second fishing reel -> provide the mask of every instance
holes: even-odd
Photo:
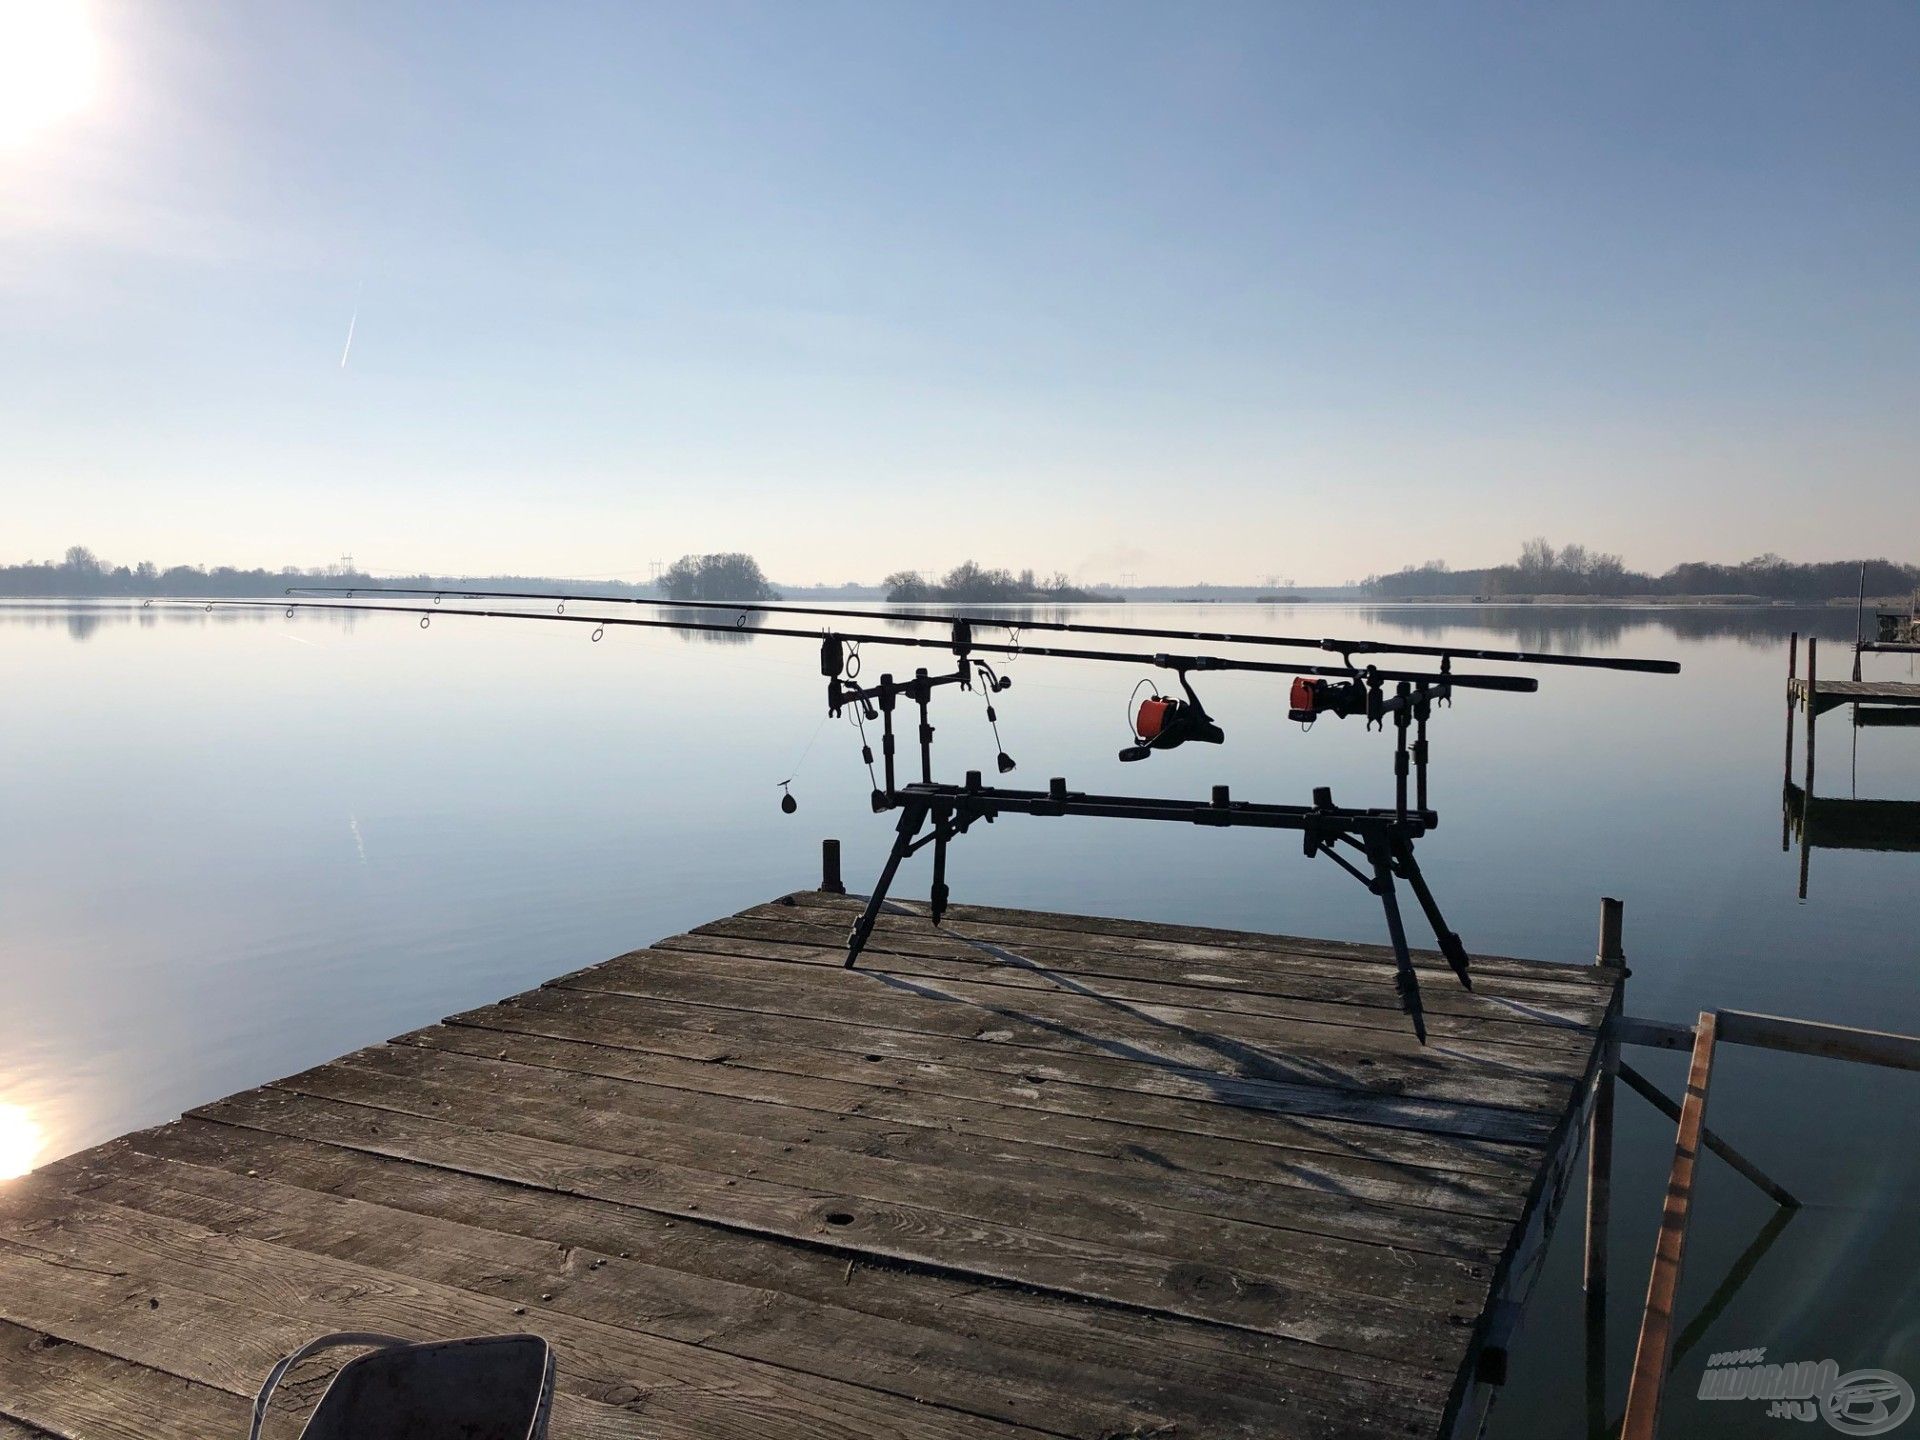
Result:
[[[1183,670],[1177,674],[1186,699],[1163,695],[1155,691],[1133,706],[1142,688],[1151,688],[1152,681],[1142,681],[1128,702],[1134,743],[1118,751],[1118,758],[1125,763],[1143,760],[1156,751],[1172,749],[1190,741],[1213,744],[1224,743],[1224,733],[1206,711]]]

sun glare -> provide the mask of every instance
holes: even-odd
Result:
[[[95,97],[99,78],[99,43],[90,6],[85,0],[0,0],[0,147],[17,146],[85,110]]]
[[[32,1169],[44,1142],[43,1134],[26,1110],[15,1104],[0,1103],[0,1180],[15,1178],[25,1174]]]

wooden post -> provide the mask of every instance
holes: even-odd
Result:
[[[1670,1175],[1621,1431],[1621,1440],[1655,1440],[1672,1346],[1674,1311],[1683,1264],[1690,1220],[1694,1170],[1701,1144],[1718,1022],[1714,1012],[1701,1012],[1697,1024],[1686,1093],[1682,1103]]]
[[[1861,660],[1862,652],[1861,647],[1864,640],[1863,625],[1866,567],[1863,562],[1860,570],[1859,589],[1856,611],[1856,634],[1853,656],[1851,678],[1857,683],[1862,677]]]
[[[1816,746],[1816,722],[1819,709],[1817,675],[1817,637],[1809,635],[1807,646],[1807,672],[1805,685],[1806,747],[1804,781],[1802,789],[1801,846],[1798,885],[1798,898],[1804,901],[1807,897],[1810,875],[1811,833],[1813,817]]]
[[[1785,758],[1783,766],[1783,782],[1791,783],[1792,748],[1794,737],[1794,718],[1796,702],[1795,687],[1798,653],[1798,632],[1793,632],[1790,637],[1786,713],[1786,731]],[[1787,847],[1783,827],[1783,849]]]
[[[845,894],[845,888],[841,875],[841,860],[840,843],[837,839],[829,838],[822,841],[822,877],[819,889],[826,893]]]
[[[1601,917],[1595,964],[1624,968],[1625,959],[1622,943],[1624,901],[1611,897],[1603,897],[1601,903]]]
[[[1815,729],[1818,711],[1817,660],[1817,637],[1809,636],[1807,648],[1807,670],[1805,692],[1807,725],[1804,790],[1805,799],[1810,803],[1812,799],[1815,767]]]
[[[1622,946],[1623,902],[1611,897],[1602,898],[1596,965],[1618,976],[1611,1009],[1601,1042],[1602,1051],[1594,1085],[1594,1095],[1589,1124],[1586,1222],[1583,1281],[1590,1316],[1604,1312],[1607,1280],[1615,1085],[1619,1061],[1619,1041],[1615,1024],[1621,1009],[1626,967]]]

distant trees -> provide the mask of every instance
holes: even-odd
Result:
[[[290,585],[309,583],[323,572],[289,568],[276,571],[178,565],[162,570],[149,560],[132,567],[102,561],[88,546],[69,546],[61,560],[0,566],[0,594],[19,596],[143,597],[148,596],[254,595],[278,594]],[[350,577],[364,583],[373,583],[367,575]]]
[[[1385,598],[1421,598],[1434,596],[1478,593],[1478,581],[1483,572],[1454,572],[1445,560],[1435,559],[1385,575],[1371,575],[1361,582],[1361,589]]]
[[[751,555],[739,552],[725,552],[703,555],[684,555],[662,575],[660,583],[668,598],[678,601],[763,601],[781,598],[768,581],[757,562]]]
[[[897,603],[925,601],[936,599],[935,586],[916,571],[897,571],[886,576],[883,583],[889,601]]]
[[[1687,561],[1658,577],[1628,569],[1619,555],[1590,551],[1579,543],[1557,548],[1542,537],[1526,541],[1515,563],[1486,569],[1453,571],[1440,559],[1364,580],[1363,588],[1383,598],[1421,598],[1446,595],[1491,596],[1574,595],[1578,596],[1711,595],[1750,595],[1773,600],[1819,602],[1854,594],[1860,582],[1862,560],[1794,564],[1770,553],[1733,565]],[[1920,586],[1920,567],[1879,559],[1864,562],[1868,595],[1899,595]]]
[[[1524,542],[1519,560],[1513,565],[1485,571],[1481,589],[1488,594],[1624,595],[1643,592],[1651,582],[1651,577],[1629,573],[1619,555],[1590,552],[1583,545],[1571,544],[1558,550],[1542,536]]]
[[[1042,582],[1030,568],[1015,574],[1003,568],[987,569],[970,559],[953,568],[938,580],[930,580],[915,571],[898,571],[886,577],[887,599],[892,602],[939,601],[971,603],[1072,602],[1098,602],[1112,598],[1073,586],[1065,572],[1057,572]]]

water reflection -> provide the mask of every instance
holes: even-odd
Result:
[[[1647,606],[1407,605],[1358,607],[1355,614],[1368,622],[1416,632],[1488,630],[1519,643],[1514,647],[1582,654],[1613,649],[1630,635],[1642,648],[1668,639],[1686,642],[1732,640],[1751,647],[1775,648],[1789,630],[1836,639],[1853,637],[1853,609],[1827,606]]]
[[[26,1174],[33,1168],[44,1146],[45,1138],[42,1130],[25,1107],[0,1101],[0,1180],[12,1179]]]
[[[762,613],[743,610],[731,615],[721,611],[697,609],[664,608],[656,616],[643,613],[641,618],[659,618],[694,627],[674,632],[687,643],[702,643],[726,646],[748,643],[755,638],[754,632],[767,623],[767,617]]]

